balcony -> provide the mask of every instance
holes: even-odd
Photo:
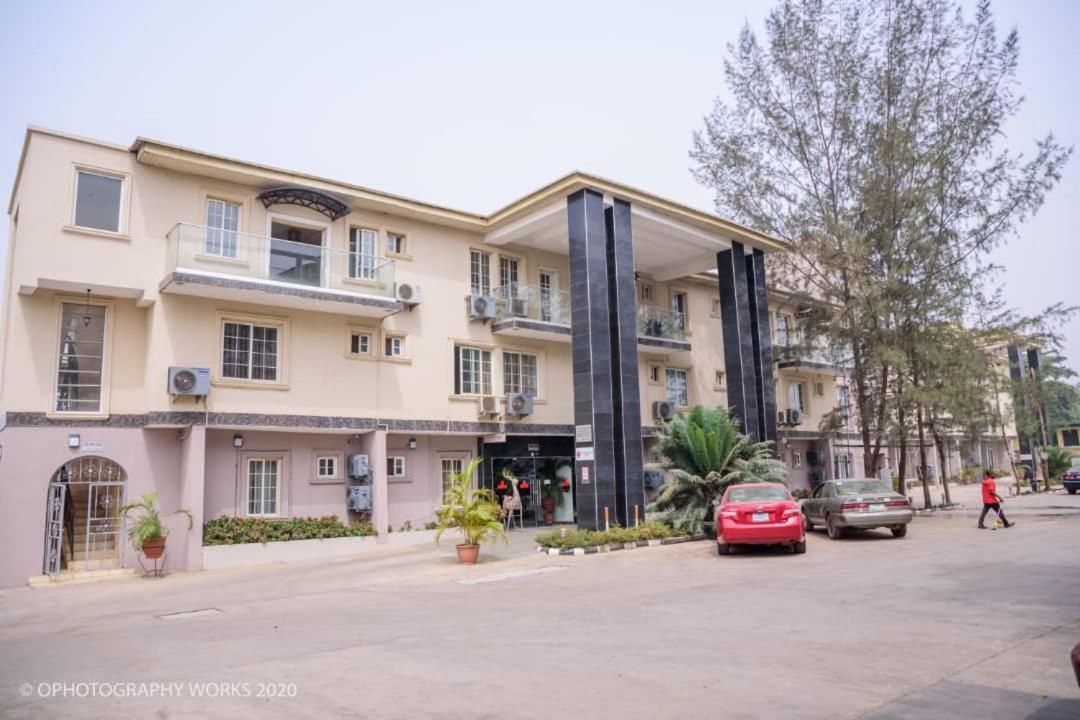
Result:
[[[778,341],[773,347],[773,353],[778,369],[796,369],[833,375],[845,372],[850,369],[850,357],[848,353],[827,347],[823,343],[815,342],[796,344],[782,344]]]
[[[563,342],[571,342],[570,301],[569,292],[535,286],[515,283],[495,288],[493,294],[495,301],[495,318],[491,328],[493,332],[505,335]]]
[[[300,242],[179,223],[168,234],[166,275],[158,287],[163,292],[372,317],[382,317],[401,310],[403,306],[395,300],[395,263],[372,256],[324,247],[320,242]]]
[[[689,351],[691,347],[686,335],[686,323],[684,314],[670,311],[659,308],[644,305],[638,307],[638,345],[652,348],[659,348],[676,351]]]

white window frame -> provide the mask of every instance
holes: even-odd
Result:
[[[66,296],[56,297],[56,311],[53,335],[55,341],[52,363],[51,391],[46,409],[46,416],[70,418],[74,417],[95,418],[108,417],[109,411],[111,359],[113,311],[112,301],[89,300]],[[102,363],[98,409],[94,410],[57,410],[57,404],[59,390],[60,358],[63,346],[63,319],[64,305],[70,305],[76,308],[87,305],[105,308],[102,350]]]
[[[367,357],[372,355],[372,351],[373,333],[360,330],[350,330],[349,335],[349,340],[348,351],[350,355],[357,356]],[[366,340],[366,349],[361,348],[361,340]],[[357,348],[354,351],[354,340]]]
[[[315,457],[315,478],[318,480],[336,480],[341,479],[341,456],[335,453],[317,453]],[[324,472],[324,461],[328,461],[331,465],[331,472],[328,473]]]
[[[74,179],[71,212],[71,226],[91,232],[99,232],[114,235],[123,235],[125,230],[123,221],[126,204],[126,199],[128,176],[122,173],[112,172],[84,166],[76,166]],[[83,173],[120,181],[120,199],[118,205],[116,230],[111,230],[80,225],[76,222],[78,206],[78,186],[80,177]]]
[[[653,298],[653,288],[651,284],[641,283],[639,287],[639,298],[641,302],[652,302]]]
[[[243,206],[239,203],[212,196],[207,196],[204,215],[205,229],[203,248],[203,254],[211,256],[237,260],[239,252],[239,238]],[[214,203],[221,205],[221,226],[213,226],[210,221],[211,207]],[[229,229],[226,221],[229,208],[236,208],[235,228]]]
[[[378,259],[378,244],[379,234],[378,230],[359,226],[350,227],[348,242],[348,275],[351,280],[371,281],[377,279]],[[369,240],[370,242],[370,253],[364,252]]]
[[[802,454],[800,451],[792,451],[792,468],[801,468],[803,463]]]
[[[220,313],[218,317],[218,356],[214,371],[214,383],[227,385],[234,384],[256,387],[260,386],[281,387],[287,385],[287,351],[289,339],[288,322],[282,319],[249,316],[238,314]],[[254,343],[249,341],[247,372],[247,377],[233,377],[225,374],[225,329],[227,324],[245,325],[277,330],[276,355],[276,368],[275,379],[252,379],[251,355],[254,351]],[[249,337],[253,337],[253,331]]]
[[[775,316],[775,334],[774,342],[779,347],[787,347],[791,344],[790,328],[790,324],[787,316],[783,313],[777,312]]]
[[[689,407],[690,402],[689,379],[689,374],[687,370],[683,368],[672,368],[670,367],[665,369],[665,390],[667,400],[674,403],[678,407]],[[681,395],[673,397],[672,382],[672,377],[677,378],[681,375],[682,379]],[[679,394],[680,388],[676,387],[674,392]]]
[[[388,230],[383,234],[385,234],[384,246],[386,254],[397,256],[406,256],[408,253],[408,237],[406,233]]]
[[[724,379],[724,371],[720,370],[714,370],[714,390],[721,391],[725,389]]]
[[[244,507],[246,517],[281,517],[281,503],[284,467],[285,467],[284,459],[280,456],[252,455],[245,457],[244,463],[245,483]],[[265,506],[267,501],[265,489],[261,492],[263,496],[260,501],[262,512],[252,512],[252,502],[251,498],[252,488],[251,463],[256,461],[264,463],[276,463],[276,480],[272,512],[265,512]]]
[[[806,412],[806,399],[802,381],[788,381],[788,409],[800,409],[805,415]]]
[[[687,329],[688,308],[689,304],[689,297],[687,292],[682,290],[672,290],[670,293],[670,299],[672,318],[677,328],[684,331]],[[676,308],[681,305],[681,310]]]
[[[440,481],[439,499],[440,503],[445,502],[446,492],[449,486],[449,482],[444,473],[444,467],[448,462],[451,467],[451,472],[463,472],[468,466],[472,456],[466,452],[441,452],[437,454],[437,475]],[[460,467],[456,470],[453,469],[455,465]]]
[[[491,349],[464,344],[454,346],[457,357],[454,361],[458,368],[458,376],[455,380],[455,388],[457,395],[476,397],[491,395],[493,391],[492,366],[493,359]],[[478,353],[475,360],[477,366],[476,381],[466,390],[465,373],[465,351]],[[486,356],[486,370],[485,367],[485,354]]]
[[[647,368],[647,377],[649,384],[661,386],[664,385],[664,381],[661,377],[661,365],[657,363],[648,363]]]
[[[491,296],[491,253],[474,248],[470,248],[469,257],[469,267],[470,293],[486,296]]]
[[[403,359],[407,357],[406,335],[400,333],[384,332],[383,351],[383,356],[387,358],[398,359]]]
[[[402,455],[387,456],[387,478],[400,478],[407,477],[407,470],[406,457]]]
[[[533,353],[505,348],[502,352],[503,372],[503,391],[505,395],[514,392],[531,394],[535,398],[540,398],[540,355]],[[532,358],[534,374],[533,383],[533,392],[529,393],[524,381],[525,358]],[[507,362],[512,357],[516,357],[518,368],[516,372],[518,377],[516,390],[513,386],[510,369],[511,362]]]

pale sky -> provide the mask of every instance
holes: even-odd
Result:
[[[607,177],[711,211],[713,195],[690,176],[689,141],[716,96],[725,93],[721,64],[725,48],[746,21],[759,30],[771,1],[653,2],[472,2],[466,10],[444,2],[328,3],[306,2],[68,2],[6,0],[0,8],[0,183],[6,205],[27,123],[124,144],[140,135],[232,157],[303,171],[466,210],[488,212],[576,168]],[[1019,28],[1021,40],[1020,80],[1029,102],[1008,129],[1010,144],[1026,150],[1048,129],[1068,144],[1080,145],[1080,42],[1080,3],[1072,0],[994,0],[999,29]],[[1080,282],[1080,154],[1042,209],[995,258],[1009,269],[1003,276],[1009,300],[1030,313],[1059,300],[1076,302]],[[1080,321],[1065,327],[1070,365],[1080,371]],[[0,241],[6,241],[7,222],[0,225]]]

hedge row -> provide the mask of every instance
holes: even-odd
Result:
[[[284,519],[222,516],[205,522],[203,533],[203,544],[208,546],[295,540],[367,536],[377,534],[370,522],[362,521],[346,526],[336,515],[317,518],[307,517]]]
[[[535,539],[540,546],[548,548],[569,549],[668,538],[687,534],[676,530],[664,523],[652,521],[628,528],[615,526],[605,531],[575,530],[557,530],[537,534]]]

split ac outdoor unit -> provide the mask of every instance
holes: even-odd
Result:
[[[803,410],[796,408],[790,408],[787,412],[786,424],[792,426],[797,426],[802,424],[804,416]]]
[[[348,474],[350,478],[357,479],[367,479],[370,475],[369,458],[367,454],[353,454],[348,457]]]
[[[410,308],[420,303],[421,297],[421,290],[420,286],[413,283],[408,283],[400,282],[396,284],[396,299]]]
[[[346,502],[348,510],[356,512],[368,512],[372,510],[371,501],[371,485],[356,485],[347,487],[346,492]]]
[[[210,389],[210,370],[206,368],[182,367],[170,367],[168,371],[168,391],[171,396],[207,396]]]
[[[480,320],[484,321],[494,319],[495,315],[495,302],[493,297],[484,295],[473,294],[468,297],[468,316],[470,320]]]
[[[654,419],[662,421],[669,421],[673,419],[676,413],[674,403],[667,400],[653,402],[653,415]]]
[[[508,415],[512,415],[520,417],[530,415],[533,410],[533,398],[531,395],[522,393],[509,393],[507,397],[506,406],[506,411]]]
[[[478,402],[479,410],[479,414],[482,416],[496,416],[500,414],[500,398],[496,396],[482,396]]]
[[[787,412],[783,410],[777,410],[777,425],[782,426],[787,425]]]

